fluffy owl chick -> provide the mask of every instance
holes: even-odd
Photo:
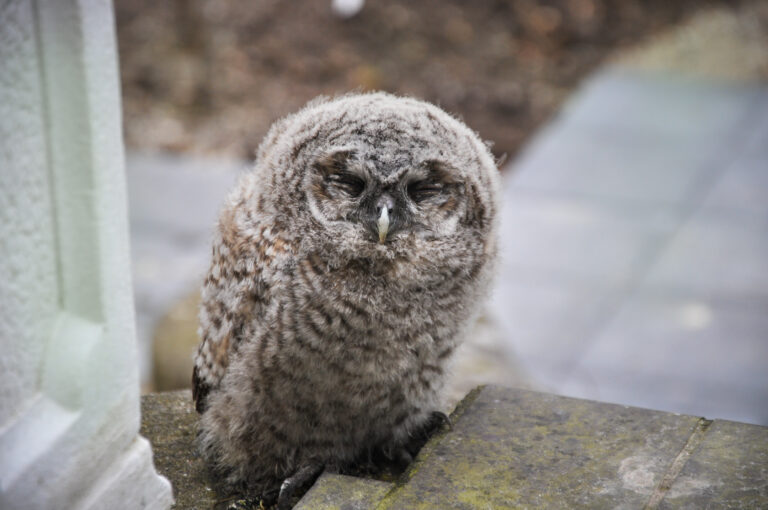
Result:
[[[273,126],[258,150],[255,169],[243,178],[222,209],[214,241],[212,263],[203,287],[200,320],[201,341],[194,367],[194,399],[201,416],[200,447],[211,467],[235,490],[268,497],[282,488],[279,504],[284,505],[293,487],[317,475],[324,468],[339,468],[376,449],[398,456],[413,435],[426,426],[439,406],[448,361],[488,285],[495,256],[499,177],[490,151],[474,132],[439,108],[417,100],[376,93],[317,100]]]

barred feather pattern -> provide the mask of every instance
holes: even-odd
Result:
[[[195,361],[193,387],[196,406],[201,414],[200,447],[209,464],[231,487],[256,495],[275,490],[283,480],[311,462],[332,468],[352,461],[371,448],[397,448],[425,423],[432,411],[441,409],[441,394],[449,361],[488,288],[495,262],[499,177],[487,146],[463,123],[434,106],[417,100],[377,93],[316,100],[297,113],[276,123],[260,146],[254,171],[244,176],[222,209],[213,243],[212,262],[203,287],[200,314],[201,343]],[[388,241],[379,243],[364,224],[366,196],[374,197],[390,192],[403,216]],[[321,175],[339,168],[360,177],[366,187],[360,196],[350,196],[329,186]],[[407,181],[431,173],[439,174],[440,188],[419,202],[408,198]]]

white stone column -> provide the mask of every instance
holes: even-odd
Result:
[[[0,507],[4,509],[165,509],[173,502],[169,482],[155,473],[149,443],[139,436],[139,391],[130,270],[119,86],[114,20],[111,2],[103,0],[0,0]]]

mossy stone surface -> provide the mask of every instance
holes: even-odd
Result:
[[[659,509],[671,509],[768,508],[768,428],[749,424],[718,420],[712,423],[702,441],[694,451],[659,505]]]
[[[373,508],[391,488],[393,484],[386,482],[334,474],[325,473],[320,477],[309,491],[294,508],[294,510],[367,510]]]
[[[325,473],[297,505],[296,509],[342,510],[533,508],[637,509],[768,508],[768,428],[726,421],[710,421],[695,417],[556,396],[523,390],[488,386],[473,390],[457,407],[452,416],[452,430],[443,429],[433,436],[409,467],[394,483]],[[204,463],[196,454],[195,440],[198,417],[192,406],[190,390],[142,396],[142,434],[152,442],[156,468],[173,483],[177,509],[206,509],[227,507],[229,501],[217,497],[207,482]]]
[[[699,418],[562,397],[541,393],[488,386],[469,396],[459,409],[452,431],[428,443],[404,477],[376,508],[380,509],[575,508],[643,508],[699,422]]]

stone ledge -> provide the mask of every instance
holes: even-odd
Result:
[[[152,445],[155,465],[158,472],[166,477],[171,482],[175,498],[175,504],[172,508],[183,510],[210,510],[217,504],[217,497],[206,481],[206,473],[203,461],[196,453],[195,441],[198,416],[192,405],[192,395],[190,389],[172,392],[156,393],[142,396],[141,403],[142,420],[140,434],[149,440]]]
[[[768,428],[720,421],[712,422],[695,417],[489,386],[469,397],[451,432],[428,443],[406,475],[375,508],[381,509],[458,508],[666,508],[725,507],[752,508],[768,504],[765,476],[768,471]],[[712,435],[722,428],[729,433]]]
[[[726,421],[710,421],[696,417],[562,397],[529,391],[489,386],[475,389],[458,406],[452,417],[453,429],[439,434],[430,440],[407,471],[394,484],[344,476],[325,474],[296,506],[301,509],[321,509],[518,508],[756,508],[768,506],[768,428]],[[142,398],[142,433],[154,444],[156,469],[172,481],[179,509],[211,509],[216,503],[214,492],[205,483],[203,462],[193,453],[197,417],[191,405],[190,391],[148,395]]]
[[[294,508],[294,510],[366,510],[375,507],[378,503],[393,487],[393,483],[375,480],[328,473],[324,473]]]

